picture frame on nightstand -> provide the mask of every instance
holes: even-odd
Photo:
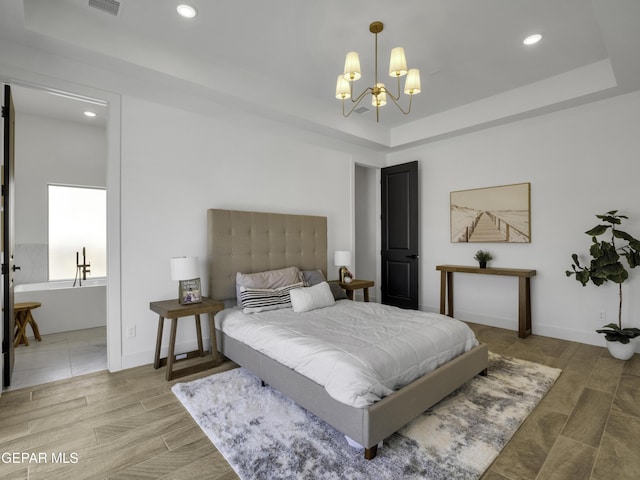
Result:
[[[201,292],[201,283],[200,278],[194,278],[196,279],[182,280],[179,283],[179,301],[181,305],[199,303],[202,301]]]

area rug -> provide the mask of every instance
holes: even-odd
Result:
[[[174,385],[171,389],[242,480],[267,479],[323,479],[433,479],[477,479],[483,474],[518,428],[555,382],[560,370],[534,363],[490,353],[489,374],[485,377],[477,376],[385,441],[374,460],[365,460],[361,449],[349,445],[344,435],[270,387],[262,387],[260,380],[244,369],[239,368],[193,381]]]

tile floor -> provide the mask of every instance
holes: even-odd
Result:
[[[44,335],[40,343],[29,336],[29,346],[19,345],[15,350],[15,362],[11,386],[5,390],[14,390],[28,386],[36,385],[107,369],[106,326],[88,329]]]

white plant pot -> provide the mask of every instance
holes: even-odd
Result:
[[[627,360],[631,358],[634,354],[636,349],[636,343],[639,336],[630,340],[629,344],[624,344],[620,342],[614,341],[606,341],[609,352],[614,358],[622,360]]]

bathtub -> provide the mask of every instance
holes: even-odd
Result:
[[[30,284],[23,284],[14,286],[14,302],[40,302],[42,306],[31,311],[38,326],[41,334],[47,334],[98,327],[106,327],[106,277],[82,281],[82,286],[73,287],[73,281],[60,281]],[[27,331],[31,334],[29,327]]]

